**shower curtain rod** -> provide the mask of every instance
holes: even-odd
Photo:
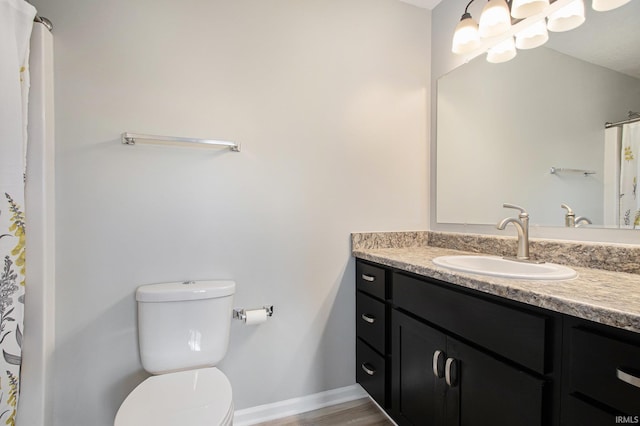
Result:
[[[630,123],[638,121],[640,121],[640,112],[630,111],[628,113],[628,119],[612,123],[610,122],[606,122],[605,124],[605,128],[609,128],[619,126]]]
[[[37,16],[34,18],[34,22],[40,23],[44,25],[49,31],[52,31],[53,27],[52,23],[48,18],[39,16]]]

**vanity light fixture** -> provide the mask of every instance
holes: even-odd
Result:
[[[475,0],[471,0],[467,5],[459,23],[456,27],[454,34],[452,48],[452,53],[461,54],[469,53],[480,47],[480,37],[478,33],[478,25],[471,15],[468,11],[468,7]]]
[[[492,47],[487,51],[487,55],[486,60],[491,63],[499,63],[506,62],[514,58],[517,54],[516,47],[513,37],[509,37],[503,41]]]
[[[599,11],[599,12],[612,10],[621,6],[629,2],[631,0],[593,0],[592,7],[595,11]]]
[[[489,0],[483,9],[478,24],[472,17],[468,7],[476,0],[470,0],[455,30],[452,45],[452,52],[461,55],[471,54],[473,58],[483,51],[487,51],[487,61],[494,63],[506,62],[516,56],[516,49],[530,49],[543,45],[549,38],[548,31],[559,32],[572,30],[585,22],[584,0],[509,0]],[[592,8],[597,11],[609,11],[627,3],[631,0],[592,0]]]
[[[545,20],[541,19],[530,26],[519,32],[516,35],[515,47],[522,50],[525,49],[532,49],[540,46],[547,42],[549,37]]]
[[[486,38],[498,36],[505,33],[511,29],[511,18],[509,8],[507,2],[504,0],[489,0],[482,11],[479,22],[479,34],[481,38]]]
[[[512,0],[511,15],[512,16],[517,19],[523,19],[536,14],[543,12],[545,8],[549,6],[549,0]]]
[[[576,28],[585,22],[584,0],[575,0],[574,1],[556,11],[549,16],[547,26],[549,31],[560,32],[568,31]]]

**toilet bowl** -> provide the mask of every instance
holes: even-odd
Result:
[[[114,426],[141,426],[145,425],[162,426],[188,425],[193,426],[223,426],[232,425],[234,411],[233,407],[231,386],[225,375],[218,368],[213,367],[165,374],[148,378],[135,388],[128,396],[119,409],[115,419]]]
[[[142,382],[127,396],[116,414],[113,426],[224,426],[232,424],[234,414],[231,385],[226,376],[214,366],[225,356],[228,345],[235,281],[186,281],[185,282],[145,285],[138,288],[136,294],[138,309],[138,337],[142,367],[153,375]]]

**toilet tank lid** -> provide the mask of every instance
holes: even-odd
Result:
[[[228,280],[204,280],[202,281],[189,281],[142,285],[136,290],[136,300],[140,302],[159,302],[178,301],[195,300],[217,298],[229,296],[234,294],[236,285],[234,281]]]

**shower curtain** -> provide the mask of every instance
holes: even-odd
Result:
[[[620,227],[631,229],[640,228],[640,199],[637,192],[638,178],[640,174],[640,122],[624,124],[622,131],[621,156],[620,179]]]
[[[0,423],[10,425],[15,425],[19,393],[25,285],[25,251],[24,178],[26,162],[26,145],[27,105],[29,86],[28,60],[29,42],[36,10],[23,0],[0,0],[0,118],[0,255],[2,259],[0,267],[0,348],[2,352],[0,359]]]

